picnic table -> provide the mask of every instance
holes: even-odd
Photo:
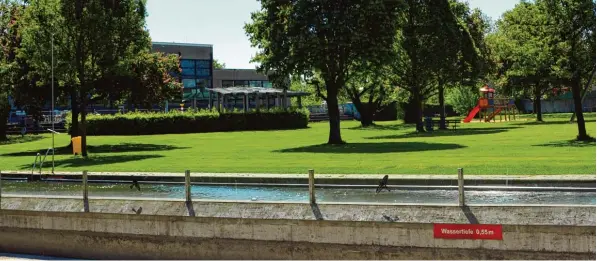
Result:
[[[455,131],[461,121],[459,120],[450,120],[446,119],[445,122],[447,128],[453,127],[451,128]],[[434,126],[440,126],[441,122],[441,120],[432,120]]]

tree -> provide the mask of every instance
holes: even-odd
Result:
[[[26,105],[34,105],[44,101],[43,90],[40,94],[40,88],[33,83],[28,76],[29,72],[29,68],[25,60],[19,59],[17,55],[18,49],[21,45],[21,38],[20,36],[22,15],[25,7],[21,2],[12,0],[0,0],[0,122],[0,140],[7,140],[7,124],[10,111],[9,97],[11,97],[15,105],[22,107],[26,107]],[[36,112],[40,112],[40,107],[29,106],[28,111]],[[32,95],[23,95],[27,92]]]
[[[466,26],[455,16],[448,0],[437,1],[433,0],[407,0],[406,21],[402,27],[399,51],[399,57],[393,65],[393,72],[398,77],[397,86],[411,93],[405,115],[405,122],[416,123],[416,131],[424,132],[422,121],[422,107],[425,100],[439,92],[437,86],[445,84],[446,78],[436,76],[453,74],[454,64],[467,62],[477,56],[477,51]],[[468,67],[464,66],[454,67],[462,71]]]
[[[225,63],[221,63],[216,59],[214,59],[213,62],[213,69],[224,69],[226,68],[226,64]]]
[[[577,140],[590,140],[594,139],[587,134],[585,124],[583,113],[581,91],[583,79],[586,82],[591,81],[590,77],[593,77],[591,72],[595,66],[595,2],[592,0],[537,0],[539,7],[543,9],[547,15],[548,29],[550,33],[550,49],[563,57],[556,62],[559,69],[556,73],[563,79],[565,83],[571,86],[574,103],[574,108],[577,119],[577,123],[578,131]]]
[[[323,83],[312,81],[320,97],[326,101],[328,108],[330,130],[328,144],[343,144],[340,131],[340,116],[338,108],[338,94],[351,78],[353,64],[358,62],[383,63],[391,56],[393,44],[399,27],[400,1],[368,0],[260,0],[263,9],[252,14],[252,22],[244,26],[253,46],[260,48],[253,60],[261,63],[258,70],[284,77],[288,75],[302,75],[310,80],[315,73],[321,75]]]
[[[552,87],[557,86],[559,81],[553,69],[558,58],[554,53],[550,51],[549,35],[547,21],[547,14],[542,11],[536,3],[526,2],[521,2],[513,9],[503,14],[502,18],[497,24],[497,31],[490,37],[493,47],[495,56],[500,66],[501,85],[504,91],[512,92],[516,90],[524,96],[532,99],[537,121],[542,121],[541,99]]]
[[[485,34],[489,29],[489,20],[478,8],[471,11],[467,3],[450,0],[450,8],[454,16],[455,20],[447,25],[452,27],[453,33],[442,36],[448,39],[443,41],[442,52],[438,53],[438,65],[440,65],[436,72],[438,99],[440,107],[440,129],[447,129],[446,123],[445,104],[445,90],[450,86],[455,86],[468,89],[475,84],[480,77],[488,72],[490,66],[488,50],[485,44]],[[458,93],[466,92],[468,90],[462,90]]]
[[[137,107],[151,108],[153,104],[158,104],[166,100],[171,100],[180,95],[182,88],[182,84],[171,74],[181,72],[179,65],[178,56],[173,54],[169,55],[157,52],[149,52],[148,50],[142,52],[130,63],[130,67],[127,74],[113,77],[107,77],[98,82],[99,85],[114,86],[112,93],[107,93],[106,98],[113,100],[128,99],[129,103]]]
[[[42,72],[49,72],[49,52],[53,38],[56,52],[56,75],[61,87],[70,94],[70,98],[73,117],[73,135],[80,135],[82,139],[82,156],[87,156],[86,143],[86,117],[88,104],[96,100],[101,99],[108,93],[113,93],[114,86],[97,84],[103,82],[108,78],[125,74],[130,63],[140,52],[149,48],[150,44],[149,36],[145,26],[145,0],[123,0],[113,1],[91,0],[31,0],[24,16],[26,27],[23,32],[23,46],[22,57],[30,61],[36,70]],[[47,83],[50,79],[48,73],[44,73],[41,78]]]
[[[344,95],[350,99],[358,112],[359,112],[361,124],[364,128],[373,124],[374,115],[380,111],[383,105],[387,105],[391,100],[394,90],[391,84],[392,80],[390,79],[391,75],[388,66],[383,66],[380,68],[372,68],[365,65],[362,68],[357,70],[353,73],[353,77],[347,83],[343,91]]]

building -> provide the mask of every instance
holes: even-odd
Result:
[[[152,51],[180,55],[180,63],[182,71],[180,76],[183,86],[183,93],[180,101],[169,101],[169,107],[179,107],[182,102],[185,107],[206,108],[209,106],[209,93],[208,89],[214,88],[231,87],[262,87],[271,88],[272,85],[267,76],[262,74],[257,73],[255,69],[213,69],[213,46],[208,44],[173,43],[163,42],[152,42]]]

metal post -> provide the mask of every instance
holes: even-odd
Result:
[[[53,33],[51,36],[51,65],[51,69],[52,81],[51,86],[52,92],[51,90],[52,102],[52,106],[51,104],[52,109],[51,113],[52,129],[52,174],[54,174],[54,170],[55,166],[54,162],[55,152],[55,138],[54,140],[55,132],[54,134],[55,129],[54,120],[55,122],[54,116],[55,118],[54,111],[54,102],[55,104],[54,95],[54,50]]]
[[[191,202],[191,187],[190,170],[186,170],[185,173],[185,197],[187,202]]]
[[[83,190],[83,200],[86,201],[88,200],[88,174],[86,170],[84,170],[82,174]]]
[[[464,185],[463,168],[458,168],[458,188],[459,202],[459,206],[465,206],[465,202]]]
[[[2,174],[0,170],[0,210],[1,208],[1,203],[2,195],[1,197],[2,191]]]
[[[309,197],[311,205],[316,203],[315,192],[314,171],[315,170],[311,169],[308,171],[309,175]]]

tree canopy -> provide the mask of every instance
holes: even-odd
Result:
[[[343,143],[340,132],[340,117],[338,107],[338,93],[352,77],[354,64],[365,62],[377,64],[386,62],[393,54],[393,46],[399,26],[401,1],[367,0],[291,0],[287,1],[269,0],[260,0],[262,9],[252,14],[252,22],[244,26],[253,46],[260,50],[253,60],[260,63],[259,70],[267,72],[274,76],[303,75],[309,80],[316,74],[320,74],[323,84],[316,83],[318,95],[326,101],[328,107],[330,128],[328,143],[333,144]]]

